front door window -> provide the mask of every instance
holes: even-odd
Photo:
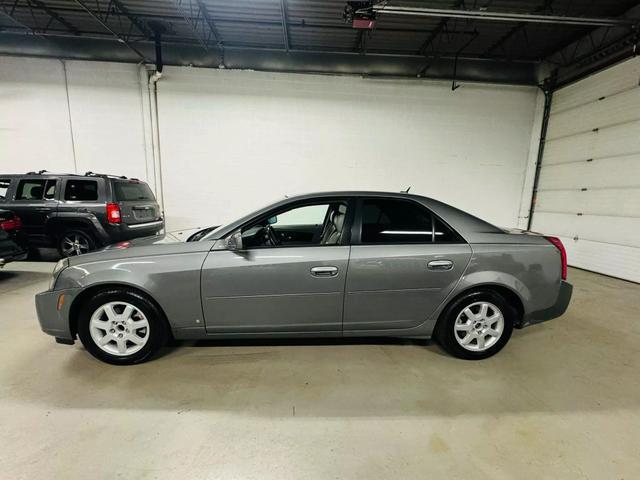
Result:
[[[308,246],[341,245],[345,231],[345,223],[347,211],[347,204],[342,200],[322,203],[299,206],[277,213],[269,217],[264,217],[244,228],[242,232],[243,244],[246,248],[257,248],[287,246]]]

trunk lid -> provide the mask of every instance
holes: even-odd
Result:
[[[121,210],[121,220],[123,224],[131,225],[147,223],[157,221],[162,219],[162,213],[153,193],[146,183],[136,180],[115,180],[113,183],[114,197]]]

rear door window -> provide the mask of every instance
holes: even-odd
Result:
[[[119,201],[137,201],[142,200],[155,201],[155,198],[149,186],[145,183],[138,182],[116,181],[114,185],[116,199]]]
[[[29,201],[44,200],[50,200],[55,198],[56,184],[56,180],[32,179],[24,180],[19,182],[17,191],[16,200]]]
[[[64,199],[71,201],[96,201],[98,198],[98,186],[97,181],[91,180],[67,180],[65,191]]]
[[[432,243],[433,239],[432,217],[429,211],[418,205],[408,201],[388,199],[368,199],[363,201],[362,216],[362,224],[361,243],[403,244],[410,243]]]

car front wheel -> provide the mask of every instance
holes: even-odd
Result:
[[[500,351],[508,341],[512,333],[517,311],[497,292],[489,291],[477,291],[465,295],[455,301],[447,307],[437,326],[436,335],[442,346],[450,353],[458,358],[469,359],[482,359],[490,357]]]
[[[100,292],[85,303],[80,312],[78,334],[85,348],[95,357],[105,362],[117,365],[127,365],[140,363],[149,359],[166,343],[168,332],[162,314],[153,302],[135,291],[115,289]]]

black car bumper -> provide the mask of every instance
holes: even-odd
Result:
[[[0,253],[0,267],[2,267],[9,262],[27,260],[28,252],[24,250],[21,250],[17,252],[13,252],[6,254]]]
[[[554,304],[548,308],[527,314],[523,319],[521,327],[523,327],[543,322],[562,316],[566,311],[569,305],[572,296],[573,286],[569,283],[565,281],[562,281],[560,287],[558,296]]]

